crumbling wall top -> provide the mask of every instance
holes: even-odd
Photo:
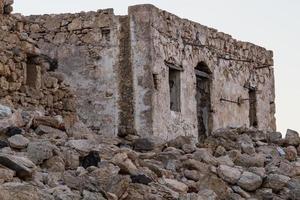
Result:
[[[0,0],[0,14],[4,14],[5,15],[10,14],[13,10],[12,4],[14,3],[14,0]]]

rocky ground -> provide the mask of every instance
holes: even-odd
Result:
[[[286,199],[300,199],[300,143],[299,133],[288,129],[284,140],[280,133],[264,133],[259,131],[240,128],[219,130],[202,143],[194,144],[189,137],[179,137],[171,141],[164,143],[154,139],[132,137],[125,139],[101,136],[97,135],[85,128],[83,124],[78,122],[72,127],[68,127],[66,123],[61,116],[51,117],[32,111],[19,111],[13,110],[0,104],[0,200],[7,200],[78,200],[131,199],[140,200],[147,199],[151,200],[166,199],[195,200],[234,199],[234,200],[251,199],[277,200]]]

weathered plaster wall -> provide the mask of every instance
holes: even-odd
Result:
[[[36,42],[41,49],[42,53],[58,60],[58,71],[63,73],[66,78],[66,82],[75,90],[78,113],[81,120],[94,130],[98,130],[100,134],[116,135],[118,131],[118,83],[119,49],[119,30],[120,26],[119,21],[119,17],[115,16],[112,9],[93,12],[70,14],[31,16],[27,17],[27,25],[25,25],[25,29]]]
[[[131,51],[131,62],[133,73],[133,83],[134,99],[135,125],[137,133],[142,136],[153,136],[153,108],[152,104],[153,92],[154,87],[152,73],[152,63],[153,65],[152,56],[152,39],[150,21],[151,17],[151,8],[154,6],[148,5],[142,6],[135,6],[129,7],[128,15],[130,22],[130,29]]]
[[[142,81],[137,81],[135,91],[136,99],[141,99],[137,106],[152,115],[153,125],[153,134],[169,140],[179,135],[192,135],[197,137],[196,98],[196,81],[194,69],[200,61],[206,63],[212,73],[211,97],[213,124],[213,130],[230,126],[236,127],[243,126],[249,127],[249,101],[245,100],[240,105],[233,103],[219,101],[223,98],[237,102],[239,97],[243,99],[248,99],[248,90],[243,86],[250,82],[252,86],[257,87],[257,108],[258,128],[264,130],[275,130],[274,105],[274,82],[272,52],[249,43],[237,41],[230,36],[199,24],[178,17],[165,11],[160,10],[150,5],[133,6],[129,11],[133,23],[132,30],[134,40],[138,41],[137,45],[133,45],[133,50],[139,59],[134,60],[133,66],[136,78],[145,77]],[[181,74],[181,112],[170,111],[169,99],[168,66],[165,65],[165,61],[184,68]],[[159,85],[154,90],[153,77]],[[152,105],[145,104],[147,99],[152,99]],[[135,38],[143,38],[143,42]],[[152,96],[148,98],[145,94]]]

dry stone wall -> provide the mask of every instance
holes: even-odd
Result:
[[[0,82],[0,98],[2,103],[8,104],[17,109],[22,107],[31,109],[40,110],[50,115],[66,115],[75,112],[74,100],[72,92],[67,85],[64,84],[63,78],[61,75],[50,69],[51,65],[55,65],[55,61],[50,59],[46,56],[42,55],[36,44],[23,29],[24,25],[22,18],[8,15],[0,15]]]
[[[119,24],[118,17],[114,16],[112,8],[95,12],[71,14],[32,16],[27,17],[27,23],[24,28],[29,34],[32,39],[36,41],[42,52],[52,58],[57,59],[58,64],[57,70],[65,75],[67,83],[75,90],[76,97],[76,104],[80,119],[91,128],[99,131],[100,134],[117,135],[118,115],[118,82],[119,48]]]
[[[10,14],[13,10],[13,9],[12,5],[14,1],[12,0],[0,0],[0,15],[3,14],[8,15],[6,14]]]
[[[196,105],[196,84],[195,67],[200,63],[205,63],[212,75],[210,90],[211,96],[212,131],[225,127],[233,127],[250,126],[249,117],[250,104],[249,97],[249,88],[256,88],[256,101],[257,129],[272,131],[276,129],[274,115],[275,111],[274,98],[274,81],[272,52],[250,43],[237,41],[230,36],[216,30],[178,17],[165,11],[156,8],[150,5],[133,6],[129,11],[134,10],[134,14],[128,12],[134,25],[132,32],[138,42],[132,48],[136,55],[144,55],[140,61],[140,56],[133,58],[133,68],[138,76],[135,87],[136,99],[152,99],[153,103],[148,106],[142,105],[139,109],[145,109],[144,113],[151,112],[153,127],[153,134],[169,140],[175,136],[188,134],[198,137]],[[181,112],[170,111],[169,75],[169,64],[182,69],[180,76],[181,89],[180,93],[181,103]],[[145,87],[140,83],[146,82],[148,78],[138,81],[142,77],[149,77],[154,78]],[[139,42],[138,37],[146,39]],[[223,99],[231,101],[221,101]]]

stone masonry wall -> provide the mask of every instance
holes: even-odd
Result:
[[[128,16],[115,16],[112,9],[84,13],[34,16],[30,16],[19,23],[24,23],[24,29],[41,50],[41,54],[55,63],[55,70],[65,75],[67,83],[75,90],[77,111],[82,121],[101,134],[125,136],[129,134],[137,134],[143,136],[158,136],[164,139],[171,139],[179,135],[192,135],[198,138],[198,133],[195,67],[200,63],[205,63],[208,67],[212,77],[210,89],[211,106],[210,111],[212,118],[211,131],[226,127],[233,127],[250,126],[249,113],[249,87],[256,88],[257,125],[260,130],[272,131],[276,129],[275,121],[274,82],[272,52],[250,43],[237,41],[230,36],[199,24],[178,17],[165,11],[160,10],[151,5],[129,6]],[[169,72],[169,64],[183,69],[180,73],[180,112],[170,111]]]
[[[63,79],[55,70],[50,70],[53,60],[49,60],[46,56],[42,55],[35,42],[24,32],[22,18],[9,15],[9,12],[5,12],[5,15],[0,15],[0,97],[1,103],[10,105],[16,109],[21,108],[25,108],[39,110],[49,115],[66,115],[75,112],[74,101],[72,91],[64,84]],[[9,3],[4,5],[11,7]],[[9,11],[7,7],[5,11]]]
[[[112,9],[107,9],[94,12],[70,14],[32,16],[27,17],[27,24],[24,28],[37,43],[43,53],[58,61],[58,71],[63,73],[66,77],[66,81],[75,91],[76,97],[76,104],[80,119],[91,128],[98,131],[101,134],[116,135],[118,131],[118,116],[119,112],[118,103],[118,84],[119,48],[119,18],[114,15]]]
[[[133,52],[143,57],[139,56],[133,62],[133,68],[138,76],[137,85],[135,89],[136,99],[147,101],[148,97],[153,101],[152,105],[147,106],[139,104],[140,109],[144,108],[147,112],[152,114],[153,134],[169,140],[179,135],[189,134],[197,137],[198,133],[197,127],[196,100],[196,79],[194,69],[198,63],[203,62],[207,65],[212,73],[211,98],[211,108],[213,125],[212,131],[229,126],[234,127],[249,126],[249,100],[243,100],[240,105],[220,100],[221,98],[238,102],[238,99],[248,99],[248,89],[243,86],[249,86],[257,88],[257,116],[259,129],[272,131],[276,129],[274,114],[275,110],[274,98],[274,82],[272,52],[250,43],[237,41],[230,36],[199,24],[178,17],[165,11],[160,10],[150,5],[138,5],[131,8],[129,14],[134,22],[139,21],[134,24],[132,32],[139,45],[133,45]],[[181,74],[181,112],[175,112],[170,110],[169,96],[168,67],[165,62],[184,68]],[[150,81],[143,88],[143,83],[154,76],[158,85],[154,90],[154,80]],[[143,41],[137,40],[138,37],[143,37]],[[140,77],[149,77],[143,79]]]

